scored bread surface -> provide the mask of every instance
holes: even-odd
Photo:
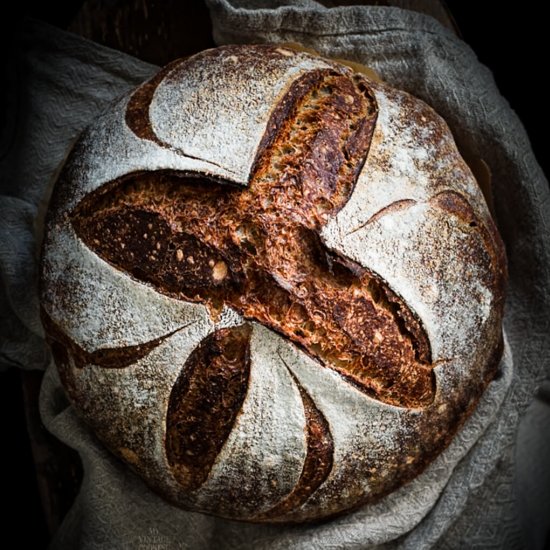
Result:
[[[506,271],[503,245],[474,178],[459,154],[446,123],[422,101],[333,62],[277,46],[227,46],[170,65],[107,112],[81,135],[59,179],[50,206],[42,257],[41,292],[43,319],[62,381],[74,406],[103,442],[165,497],[180,506],[229,518],[261,522],[297,522],[329,517],[378,499],[419,474],[447,445],[496,373],[502,349],[502,317]]]

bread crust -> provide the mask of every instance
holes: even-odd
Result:
[[[502,321],[506,272],[505,250],[474,177],[458,153],[447,124],[422,101],[334,62],[280,47],[259,45],[217,48],[174,63],[118,103],[85,131],[73,150],[56,185],[48,214],[41,269],[41,298],[44,324],[63,383],[74,407],[104,443],[168,500],[187,508],[233,519],[261,522],[299,522],[327,518],[380,498],[419,474],[448,445],[496,373],[502,350]]]

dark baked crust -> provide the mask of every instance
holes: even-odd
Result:
[[[204,483],[213,464],[232,429],[236,417],[240,409],[245,396],[250,367],[249,346],[250,328],[246,325],[234,328],[218,330],[203,340],[190,356],[172,390],[167,415],[166,451],[168,460],[178,481],[184,490],[192,491],[197,489]]]

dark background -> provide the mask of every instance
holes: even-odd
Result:
[[[550,48],[550,27],[547,18],[541,15],[536,6],[541,5],[532,0],[519,3],[506,3],[511,7],[505,7],[503,2],[494,3],[468,2],[461,0],[447,0],[447,4],[455,20],[464,40],[476,53],[480,61],[491,69],[502,95],[507,99],[522,121],[529,135],[537,159],[548,178],[549,170],[548,155],[545,144],[549,140],[542,138],[549,124],[548,90],[547,85],[543,83],[550,66],[547,59]]]
[[[544,16],[537,12],[536,2],[529,1],[506,8],[500,3],[489,4],[459,0],[447,0],[447,5],[463,38],[477,54],[480,60],[492,70],[499,88],[523,122],[529,134],[536,156],[547,175],[549,171],[544,134],[549,121],[546,86],[541,82],[546,75],[549,31]],[[27,433],[20,373],[14,369],[0,374],[0,418],[2,422],[2,459],[4,512],[2,512],[2,539],[17,541],[16,546],[26,548],[43,548],[47,546],[48,534],[40,503],[33,460]],[[2,48],[4,55],[10,55],[10,34],[17,26],[24,15],[30,15],[65,29],[81,7],[82,1],[64,2],[23,2],[18,4],[11,15],[4,14],[5,27],[2,31],[2,40],[6,42]],[[194,10],[204,18],[206,11],[200,0],[181,0],[188,10]],[[0,89],[10,84],[3,83]],[[479,6],[487,6],[483,11]]]

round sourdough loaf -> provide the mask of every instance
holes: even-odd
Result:
[[[254,522],[295,522],[325,518],[376,500],[419,474],[448,444],[496,373],[502,349],[502,321],[506,267],[503,246],[476,181],[459,154],[446,123],[424,102],[335,62],[277,46],[224,46],[169,65],[98,118],[82,135],[69,156],[54,191],[49,210],[41,264],[42,317],[61,380],[74,407],[104,444],[168,500],[188,509]]]

